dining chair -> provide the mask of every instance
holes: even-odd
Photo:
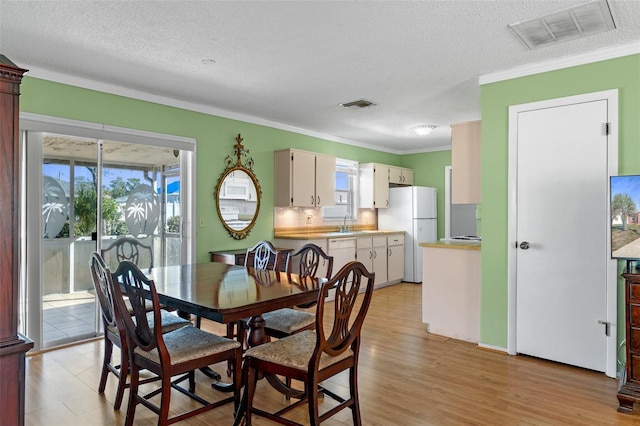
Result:
[[[282,338],[300,331],[314,328],[315,318],[315,313],[291,308],[284,308],[263,314],[265,333],[269,336],[277,338]],[[318,269],[322,266],[325,271],[324,278],[328,279],[331,277],[333,266],[333,257],[326,254],[319,246],[310,243],[303,246],[288,257],[286,269],[288,273],[291,273],[293,268],[300,277],[318,278]],[[315,305],[318,301],[298,306],[300,308],[309,308]],[[319,287],[320,280],[311,280],[310,282]]]
[[[289,250],[284,254],[275,249],[272,243],[266,240],[262,240],[246,251],[244,262],[244,267],[250,267],[257,270],[265,270],[280,271],[283,267],[282,263],[284,259],[285,268],[288,261]],[[227,324],[227,332],[226,336],[229,338],[235,338],[244,344],[248,327],[247,320],[241,320],[236,322]]]
[[[117,323],[116,318],[117,313],[113,300],[113,296],[108,283],[111,272],[98,252],[92,252],[90,259],[90,270],[95,291],[100,305],[104,336],[104,348],[103,363],[98,391],[104,393],[109,372],[116,376],[118,380],[114,409],[118,410],[121,406],[124,390],[128,387],[127,378],[129,367],[129,358],[126,339],[126,330]],[[162,311],[161,316],[162,332],[169,332],[192,323],[175,315]],[[114,345],[120,349],[120,365],[113,365],[112,358]],[[148,319],[153,320],[152,313],[147,313]]]
[[[234,424],[239,425],[244,418],[245,425],[250,426],[252,415],[256,414],[281,424],[300,425],[282,416],[288,412],[304,403],[308,404],[309,421],[312,426],[317,425],[331,416],[346,408],[350,408],[354,425],[361,425],[362,422],[358,398],[358,361],[362,326],[371,301],[374,286],[375,274],[369,272],[361,262],[349,262],[332,278],[323,284],[320,290],[316,312],[315,330],[307,330],[287,337],[250,348],[245,353],[243,368],[243,377],[245,388],[242,404],[236,416]],[[269,412],[253,406],[257,380],[262,375],[280,375],[304,382],[304,396],[299,400],[275,412]],[[349,398],[344,398],[323,386],[323,393],[335,399],[338,404],[320,414],[318,401],[319,383],[345,370],[349,370]],[[328,317],[334,316],[329,329],[324,326],[325,310]],[[325,300],[331,289],[335,289],[335,299],[330,301]],[[357,303],[359,291],[365,291],[361,303]]]
[[[171,332],[163,334],[160,325],[161,311],[157,292],[153,280],[147,278],[133,262],[123,261],[111,276],[109,283],[114,295],[115,304],[120,315],[116,317],[124,324],[130,361],[130,390],[125,425],[131,426],[134,421],[136,406],[140,403],[159,415],[158,424],[163,425],[174,423],[218,407],[230,402],[234,402],[234,412],[240,402],[241,374],[233,374],[233,395],[214,402],[207,401],[195,394],[195,370],[223,361],[233,361],[234,371],[239,372],[241,367],[242,349],[239,342],[209,333],[193,326],[182,327]],[[154,404],[147,396],[139,393],[139,377],[140,369],[146,369],[160,377],[161,387],[151,394],[160,393],[160,405]],[[188,412],[169,418],[170,399],[172,388],[177,390],[203,405]],[[189,390],[177,384],[181,379],[172,382],[172,377],[186,375],[189,380]],[[153,305],[153,322],[147,316],[144,300],[149,297]],[[126,294],[134,310],[134,314],[129,316],[124,297]]]

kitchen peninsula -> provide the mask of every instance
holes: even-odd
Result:
[[[477,241],[442,241],[429,243],[420,243],[423,253],[422,310],[422,322],[427,324],[428,330],[431,333],[475,343],[479,343],[480,331],[480,255],[481,243]]]

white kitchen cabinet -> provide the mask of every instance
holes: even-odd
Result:
[[[389,166],[389,185],[404,185],[409,186],[413,185],[413,176],[414,178],[413,170],[405,168],[393,166]]]
[[[274,161],[275,177],[274,181],[275,189],[274,205],[280,207],[320,207],[334,205],[335,183],[335,157],[299,150],[287,149],[274,152]]]
[[[405,262],[404,257],[404,235],[402,234],[387,236],[387,280],[388,284],[394,284],[400,282],[404,277],[404,266]]]
[[[328,247],[327,255],[333,256],[333,276],[345,265],[355,259],[356,253],[356,238],[336,238],[334,239],[328,239],[327,243]]]
[[[364,264],[369,272],[375,272],[375,288],[386,285],[387,281],[387,236],[377,236],[375,237],[360,237],[356,238],[356,260]]]
[[[360,194],[360,208],[389,208],[389,166],[375,163],[360,164],[360,186],[359,190]]]
[[[452,159],[452,176],[451,199],[451,204],[481,204],[481,121],[472,121],[472,122],[460,123],[451,125]]]

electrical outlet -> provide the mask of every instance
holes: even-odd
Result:
[[[204,220],[205,219],[201,218],[199,220],[199,226],[200,228],[204,228],[205,225]]]

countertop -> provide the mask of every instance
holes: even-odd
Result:
[[[437,248],[450,249],[473,250],[481,250],[481,242],[473,241],[462,240],[460,241],[449,241],[423,242],[418,244],[422,247]]]
[[[367,236],[383,236],[397,234],[404,234],[404,231],[376,230],[354,230],[347,232],[341,232],[337,231],[325,232],[320,231],[314,232],[296,232],[276,233],[274,238],[281,239],[312,240],[317,239],[351,238]]]

